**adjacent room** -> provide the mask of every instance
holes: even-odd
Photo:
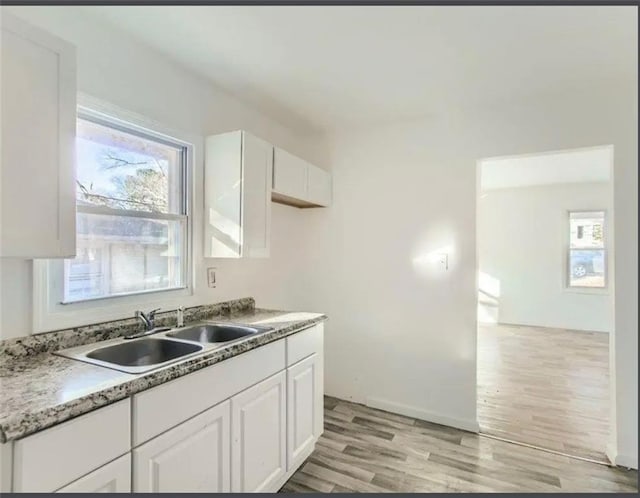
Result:
[[[633,5],[417,5],[332,5],[322,1],[309,5],[169,4],[1,5],[0,16],[0,493],[115,492],[129,493],[480,492],[541,493],[638,492],[638,7]]]
[[[614,333],[613,312],[614,264],[610,242],[614,237],[613,189],[610,181],[614,154],[611,146],[488,159],[479,162],[478,237],[479,272],[478,317],[478,417],[481,431],[487,434],[553,451],[607,463],[606,450],[610,430],[609,335]]]

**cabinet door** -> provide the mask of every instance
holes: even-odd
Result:
[[[307,199],[309,202],[319,206],[329,206],[331,203],[332,192],[331,185],[331,174],[313,165],[309,164],[308,167],[308,172]]]
[[[302,200],[306,200],[307,196],[307,163],[301,159],[281,149],[274,147],[273,178],[273,192],[295,199]]]
[[[308,456],[313,449],[316,441],[322,432],[323,414],[323,391],[321,355],[314,354],[287,369],[287,467],[288,471],[298,467]]]
[[[76,79],[75,48],[66,42],[3,11],[1,18],[1,96],[0,211],[1,238],[0,257],[54,258],[75,256],[75,161]]]
[[[204,227],[205,257],[236,258],[240,257],[242,252],[242,145],[242,130],[207,137],[205,143],[204,190],[204,200],[205,212]]]
[[[134,492],[229,492],[230,478],[230,401],[225,401],[133,450],[134,466]]]
[[[58,490],[57,493],[74,493],[78,492],[87,493],[95,493],[99,492],[106,493],[127,493],[131,492],[131,456],[129,453],[103,466],[72,483]]]
[[[286,383],[286,373],[282,371],[239,394],[232,398],[232,445],[231,449],[232,463],[231,477],[232,481],[232,492],[274,492],[279,484],[286,471],[286,405],[285,401]]]
[[[243,132],[243,141],[242,196],[243,200],[242,215],[242,257],[268,257],[270,244],[271,210],[271,193],[273,154],[273,147],[264,141],[245,132]]]

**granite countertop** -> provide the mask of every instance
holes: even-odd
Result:
[[[315,313],[292,312],[262,309],[245,309],[207,319],[218,322],[231,322],[243,324],[263,324],[273,327],[272,331],[242,340],[216,349],[205,351],[200,355],[145,373],[134,375],[58,356],[48,352],[25,356],[6,357],[0,364],[0,443],[19,439],[77,416],[128,397],[134,394],[198,370],[300,331],[326,319],[326,315]]]

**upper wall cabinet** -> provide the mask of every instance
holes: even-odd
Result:
[[[75,48],[70,44],[3,11],[1,18],[1,82],[0,229],[1,235],[0,256],[24,258],[58,258],[75,256],[75,155],[74,148],[76,113],[76,67]]]
[[[307,207],[330,206],[332,194],[331,185],[331,177],[329,173],[275,146],[274,151],[274,161],[273,188],[272,197],[273,201],[299,207]]]
[[[235,131],[206,138],[204,191],[205,205],[205,257],[233,258],[244,257],[269,257],[271,213],[270,204],[273,157],[273,147],[266,142],[244,131]]]

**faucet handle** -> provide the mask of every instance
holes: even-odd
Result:
[[[147,317],[152,320],[155,316],[156,313],[161,310],[161,308],[157,308],[148,312]]]

